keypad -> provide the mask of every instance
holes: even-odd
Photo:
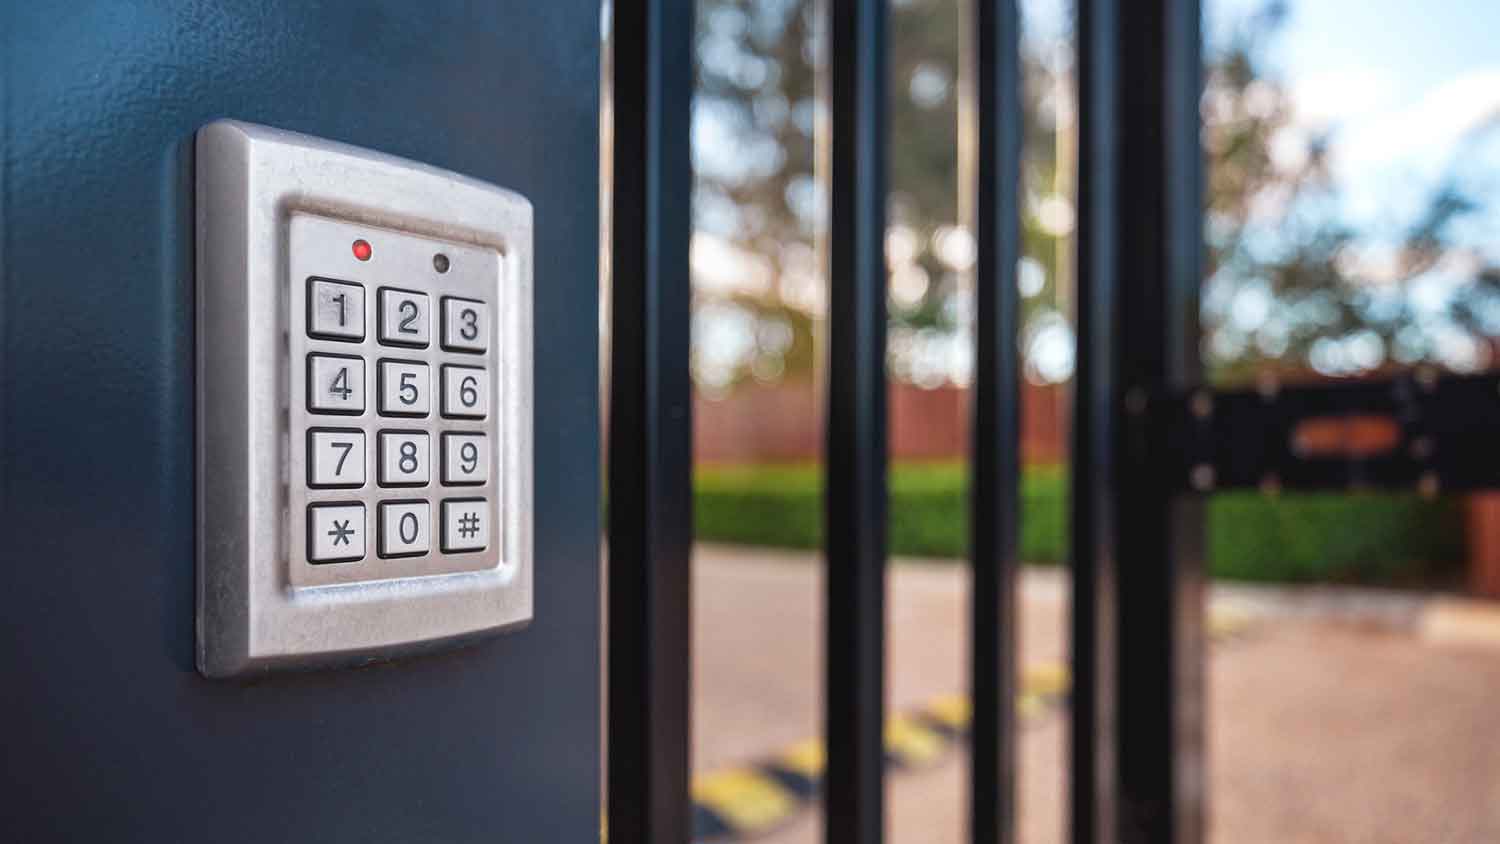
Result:
[[[293,585],[334,584],[479,570],[498,564],[500,431],[497,419],[497,377],[494,294],[501,275],[493,252],[396,233],[388,234],[334,221],[300,218],[293,239],[293,289],[305,292],[293,301],[291,348],[302,378],[294,378],[290,420],[300,453],[291,504],[301,517],[293,526]],[[345,241],[343,250],[298,249],[323,237]],[[375,246],[364,261],[345,251],[355,237]]]

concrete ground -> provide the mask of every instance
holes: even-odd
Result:
[[[1209,667],[1211,834],[1216,842],[1500,842],[1500,651],[1493,636],[1465,634],[1493,623],[1495,613],[1471,606],[1435,614],[1421,598],[1352,590],[1271,590],[1215,589],[1214,607],[1257,619],[1248,633],[1214,644]],[[758,758],[819,732],[821,717],[821,575],[813,555],[701,546],[695,567],[695,772],[705,773]],[[936,696],[964,690],[966,575],[958,565],[896,564],[890,576],[888,689],[892,711],[905,711]],[[961,751],[924,770],[893,773],[888,779],[889,840],[901,844],[958,844],[963,838],[965,758]],[[1064,841],[1066,708],[1029,720],[1021,732],[1021,842]],[[1023,579],[1022,666],[1066,659],[1066,580],[1056,570],[1029,570]],[[815,807],[760,841],[784,844],[819,842],[822,821]]]

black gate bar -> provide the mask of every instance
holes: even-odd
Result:
[[[971,647],[972,753],[970,789],[970,840],[976,844],[999,844],[1014,841],[1016,806],[1015,702],[1017,697],[1015,644],[1019,523],[1020,427],[1021,392],[1017,342],[1018,296],[1015,274],[1020,252],[1020,154],[1022,135],[1019,14],[1015,0],[971,0],[973,28],[965,45],[969,88],[963,115],[961,149],[965,166],[964,215],[976,237],[976,349],[972,432],[970,514],[972,568]]]
[[[1205,835],[1206,774],[1203,747],[1203,516],[1201,496],[1181,495],[1171,469],[1175,444],[1154,431],[1148,411],[1151,395],[1200,384],[1198,294],[1202,278],[1201,32],[1199,0],[1141,0],[1127,5],[1121,0],[1084,0],[1080,3],[1081,117],[1080,164],[1079,369],[1074,476],[1074,602],[1075,718],[1073,729],[1073,834],[1077,842],[1199,842]]]
[[[689,788],[690,717],[691,393],[689,370],[690,281],[689,260],[691,176],[689,130],[693,75],[694,3],[690,0],[641,0],[613,5],[612,341],[608,443],[608,775],[608,839],[615,844],[687,844],[692,833]]]
[[[831,125],[820,135],[819,166],[830,213],[827,240],[829,302],[826,384],[827,392],[825,508],[826,579],[825,688],[827,760],[824,839],[831,844],[877,844],[883,837],[884,622],[887,509],[886,265],[884,248],[887,188],[887,8],[885,0],[829,0],[827,72],[820,76]]]

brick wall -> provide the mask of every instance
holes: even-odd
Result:
[[[767,385],[753,384],[740,387],[722,398],[695,397],[695,456],[699,461],[720,463],[817,460],[822,450],[821,396],[815,383],[804,381]],[[889,415],[892,459],[958,459],[967,453],[970,424],[967,390],[949,387],[928,390],[904,384],[892,384],[889,393]],[[1023,457],[1029,462],[1061,462],[1068,439],[1062,387],[1027,385],[1023,393],[1022,414]]]

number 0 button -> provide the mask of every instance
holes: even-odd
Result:
[[[484,418],[489,412],[489,384],[486,370],[475,367],[444,365],[441,370],[443,386],[442,412],[444,416],[455,417]]]
[[[485,352],[488,333],[488,308],[483,302],[446,296],[443,300],[443,325],[442,346],[447,350]]]
[[[427,501],[383,502],[380,507],[379,556],[388,558],[393,557],[416,556],[428,553],[430,549],[430,506]]]
[[[424,293],[388,288],[382,288],[379,292],[379,339],[381,343],[425,348],[429,343],[430,332],[429,297]]]
[[[430,371],[427,364],[418,362],[384,360],[379,362],[379,385],[380,413],[384,415],[423,417],[430,413]]]
[[[364,362],[361,358],[325,355],[310,355],[308,359],[308,405],[313,412],[357,415],[363,412],[365,407],[365,377]]]

